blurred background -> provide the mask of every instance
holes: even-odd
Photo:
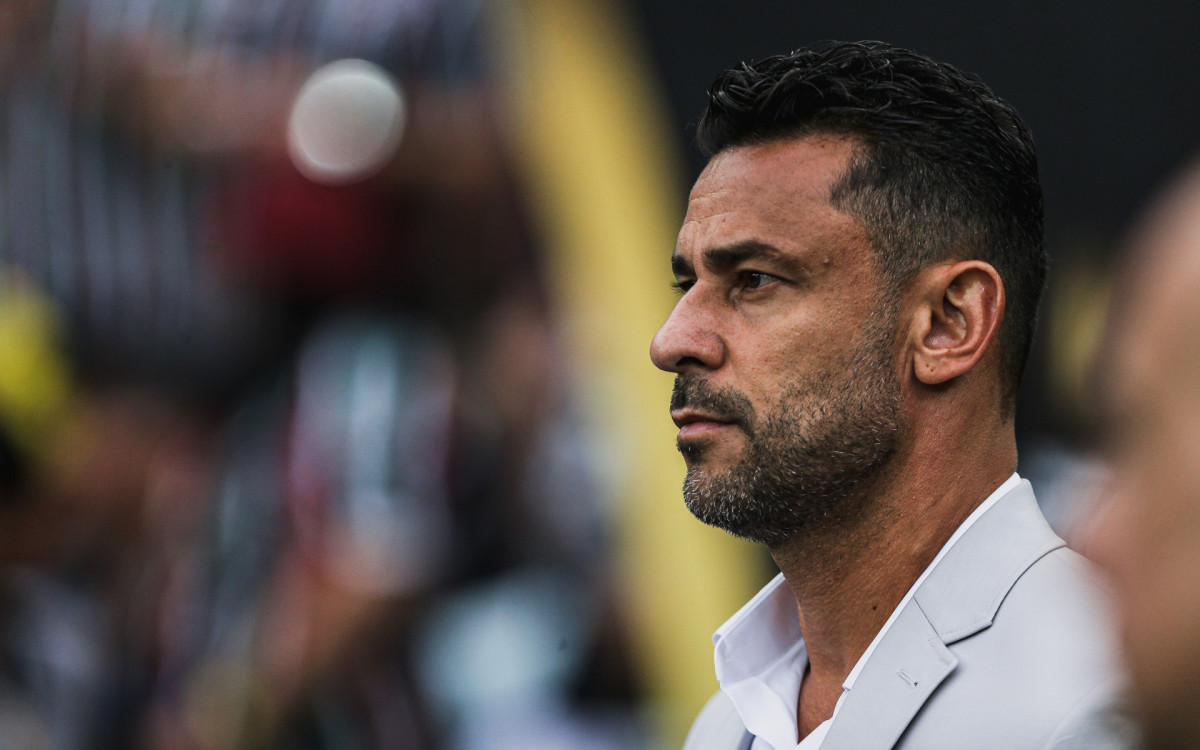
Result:
[[[648,363],[648,342],[672,305],[667,260],[701,159],[689,143],[709,82],[726,66],[826,38],[889,40],[977,72],[1026,116],[1040,147],[1053,269],[1040,332],[1018,416],[1021,468],[1064,535],[1082,523],[1094,476],[1089,380],[1122,231],[1152,190],[1193,154],[1200,111],[1187,83],[1200,78],[1200,10],[1177,4],[865,2],[824,5],[766,0],[745,8],[704,0],[3,0],[0,4],[0,746],[18,748],[677,748],[693,714],[714,689],[709,634],[773,573],[764,553],[692,521],[678,497],[683,471],[666,412],[671,380]]]

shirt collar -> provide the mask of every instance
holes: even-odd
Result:
[[[797,701],[807,657],[799,626],[796,602],[787,583],[780,573],[714,634],[716,674],[722,689],[730,698],[747,730],[775,748],[795,747]]]

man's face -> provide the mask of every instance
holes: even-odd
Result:
[[[684,493],[689,508],[702,520],[748,538],[770,544],[785,541],[806,524],[847,522],[856,505],[846,502],[860,482],[871,477],[896,449],[903,422],[893,355],[898,304],[872,266],[870,238],[857,220],[829,205],[830,187],[845,168],[854,146],[847,140],[814,137],[727,150],[713,158],[694,186],[672,264],[683,296],[651,345],[655,365],[678,375],[671,406],[688,472]]]
[[[1147,280],[1130,319],[1122,330],[1108,368],[1112,384],[1106,400],[1115,413],[1111,453],[1114,482],[1110,497],[1090,538],[1088,551],[1109,571],[1123,618],[1123,639],[1138,706],[1145,724],[1148,748],[1197,747],[1200,743],[1200,306],[1195,303],[1194,287],[1200,268],[1176,255]],[[1200,243],[1190,249],[1194,259]]]

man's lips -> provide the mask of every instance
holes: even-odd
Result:
[[[685,409],[683,410],[672,410],[671,415],[673,421],[679,429],[678,439],[696,436],[724,428],[737,426],[735,420]]]

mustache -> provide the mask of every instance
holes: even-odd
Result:
[[[754,410],[748,398],[737,390],[730,388],[713,388],[699,376],[679,375],[675,378],[670,405],[671,411],[690,407],[720,420],[751,426],[754,421]]]

